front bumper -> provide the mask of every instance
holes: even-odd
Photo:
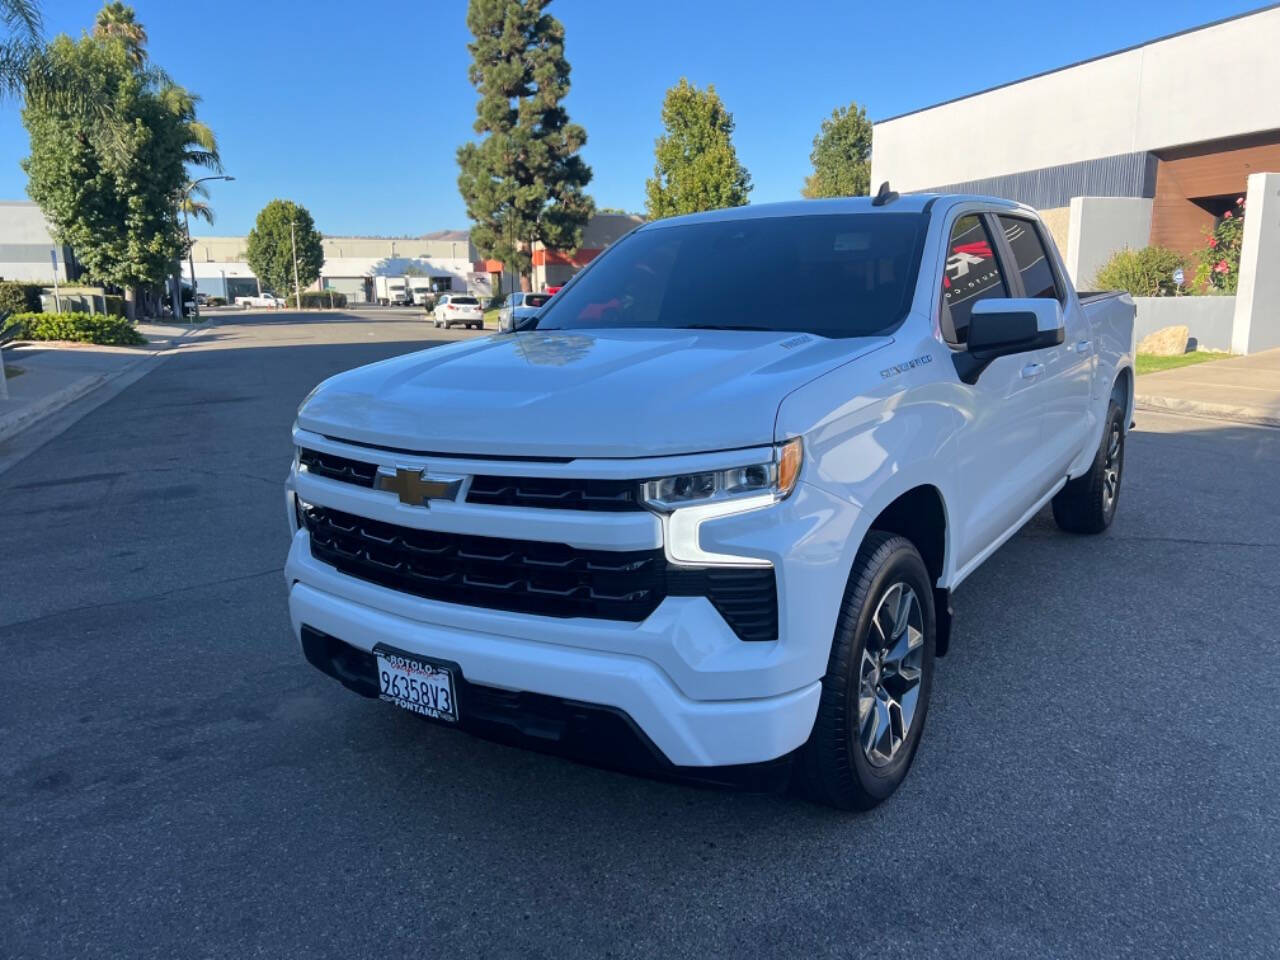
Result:
[[[540,635],[539,639],[426,622],[395,614],[303,582],[293,582],[288,596],[294,634],[302,642],[304,628],[320,632],[367,653],[380,643],[419,655],[456,663],[467,683],[612,708],[627,716],[672,766],[698,767],[752,764],[779,758],[806,742],[816,714],[821,687],[817,681],[780,696],[737,700],[699,701],[686,696],[656,663],[639,656],[556,643],[556,629],[580,634],[596,622],[501,614],[490,611],[472,612],[522,621],[526,633]],[[687,609],[660,611],[672,631],[696,624],[711,628],[718,615],[701,598],[670,598],[663,603]],[[345,580],[350,591],[391,594],[395,593],[333,572],[327,577]],[[305,534],[300,534],[291,552],[290,567],[296,573],[303,558],[295,559],[300,543],[305,551]],[[635,625],[599,624],[603,634],[616,629],[638,634]],[[460,712],[465,719],[468,707],[460,695]],[[416,601],[425,607],[450,605]]]
[[[642,621],[628,621],[579,616],[550,616],[428,599],[345,574],[313,557],[307,531],[296,527],[285,571],[293,629],[300,642],[304,625],[367,653],[380,643],[415,654],[456,663],[467,682],[496,690],[592,705],[623,713],[668,763],[684,769],[764,763],[787,754],[806,742],[813,725],[835,625],[848,574],[848,550],[859,516],[857,507],[801,480],[791,497],[769,508],[706,521],[700,529],[701,546],[715,552],[766,560],[775,572],[778,598],[777,640],[744,642],[705,596],[667,596]],[[662,547],[663,531],[652,514],[478,506],[464,501],[434,503],[429,512],[403,505],[392,495],[294,470],[286,487],[286,502],[291,520],[295,520],[294,490],[308,501],[388,523],[498,538],[518,529],[522,538],[570,545],[577,549],[642,550]],[[369,454],[308,434],[305,445],[368,458]],[[491,472],[493,465],[440,462],[438,470],[463,474]],[[625,463],[617,468],[659,474],[666,466]],[[610,463],[596,462],[587,476],[609,476]],[[551,475],[566,468],[562,464],[533,465]]]

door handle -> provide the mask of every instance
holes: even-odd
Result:
[[[1033,362],[1025,365],[1020,372],[1020,376],[1024,379],[1033,379],[1041,374],[1044,369],[1044,364],[1037,362]]]
[[[1088,352],[1091,346],[1091,341],[1087,339],[1082,339],[1075,344],[1074,347],[1075,352],[1080,353],[1084,353]]]

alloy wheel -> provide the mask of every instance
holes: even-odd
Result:
[[[868,762],[874,767],[883,767],[892,762],[906,743],[916,716],[921,685],[924,654],[924,628],[922,607],[914,590],[904,582],[897,582],[885,590],[872,617],[870,631],[863,648],[859,672],[857,737]]]
[[[1122,433],[1120,424],[1112,421],[1103,473],[1103,503],[1104,509],[1108,514],[1113,510],[1119,490],[1122,465]]]

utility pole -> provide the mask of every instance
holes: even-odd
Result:
[[[292,220],[290,224],[291,234],[291,242],[295,283],[296,308],[301,311],[301,295],[296,250],[296,244],[295,225]]]

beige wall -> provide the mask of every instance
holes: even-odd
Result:
[[[874,128],[871,183],[889,180],[895,189],[910,191],[1076,162],[1280,128],[1280,7],[1276,7],[876,124]]]
[[[1070,207],[1059,207],[1050,209],[1038,211],[1042,219],[1053,238],[1065,263],[1068,249],[1070,213]]]
[[[321,240],[326,259],[367,258],[372,260],[425,258],[466,260],[474,262],[477,258],[469,239],[445,240],[413,238],[326,237]],[[193,257],[198,262],[240,261],[244,259],[248,239],[243,236],[193,237]]]

